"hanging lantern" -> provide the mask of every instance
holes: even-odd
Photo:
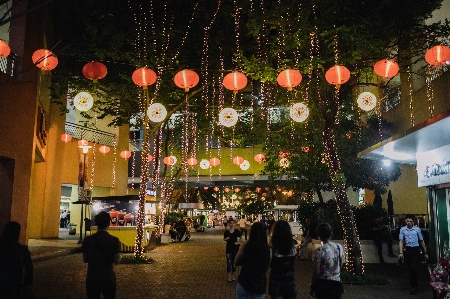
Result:
[[[395,61],[387,59],[385,59],[378,61],[374,66],[374,72],[378,75],[384,78],[391,78],[397,75],[399,71],[399,67],[397,63]]]
[[[226,187],[225,189],[224,187],[224,192],[226,193],[230,192],[230,188]]]
[[[133,72],[132,77],[133,82],[137,85],[142,87],[147,88],[147,86],[154,84],[156,82],[157,76],[155,72],[148,68],[144,67],[138,69]]]
[[[282,158],[286,158],[290,156],[290,152],[286,152],[280,151],[279,153],[279,157]]]
[[[164,157],[163,162],[164,164],[172,166],[173,165],[177,162],[176,157],[174,156],[166,156],[168,157]]]
[[[100,62],[93,61],[88,63],[83,67],[82,72],[84,76],[88,79],[92,80],[95,82],[98,80],[103,79],[107,74],[107,68],[104,64]]]
[[[209,189],[209,187],[208,186],[204,186],[203,188],[205,191]]]
[[[224,77],[223,82],[224,87],[235,92],[244,88],[247,84],[247,77],[243,74],[239,72],[233,72],[228,74]]]
[[[278,74],[277,81],[279,85],[286,88],[290,91],[291,90],[295,87],[300,84],[302,80],[302,76],[299,71],[292,69],[286,69]]]
[[[99,152],[103,154],[105,154],[109,152],[110,152],[110,147],[105,145],[103,145],[99,147]]]
[[[39,49],[33,53],[32,58],[33,63],[39,68],[43,70],[52,70],[56,67],[58,63],[58,59],[57,58],[51,51],[44,49]]]
[[[131,157],[132,153],[128,150],[125,150],[121,152],[120,155],[123,159],[127,159]]]
[[[92,95],[87,92],[79,92],[74,98],[73,103],[75,107],[76,108],[80,111],[87,111],[91,109],[93,105],[94,101]]]
[[[265,155],[263,154],[257,154],[254,156],[254,160],[258,163],[261,163],[265,161]]]
[[[376,105],[377,101],[376,97],[373,93],[369,92],[362,92],[358,97],[357,101],[358,105],[361,109],[365,111],[369,111],[373,109]]]
[[[167,111],[163,104],[158,103],[154,103],[148,107],[147,114],[150,120],[154,122],[159,122],[163,121],[166,117],[167,115]]]
[[[188,93],[189,89],[195,87],[199,82],[199,77],[197,73],[191,70],[183,70],[179,72],[174,76],[174,82],[179,88],[183,88]]]
[[[306,120],[308,118],[309,114],[309,110],[307,106],[305,104],[301,103],[294,103],[290,108],[290,116],[292,119],[293,120],[297,122],[302,122]]]
[[[445,64],[449,61],[450,61],[450,48],[446,46],[442,45],[438,45],[433,47],[426,52],[425,57],[425,59],[429,65],[437,66]]]
[[[210,165],[214,167],[220,165],[220,159],[213,157],[215,158],[211,158],[209,161]]]
[[[232,108],[225,108],[221,110],[219,114],[219,120],[220,124],[226,127],[231,127],[235,125],[237,123],[238,119],[238,114],[236,110]]]
[[[307,153],[308,153],[310,149],[309,146],[302,146],[301,148],[302,152]]]
[[[288,159],[286,158],[282,158],[280,161],[280,165],[282,168],[286,168],[289,167],[290,163]]]
[[[214,191],[217,192],[219,191],[219,187],[215,186],[217,187],[214,187]]]
[[[202,159],[200,162],[200,168],[204,169],[208,169],[210,166],[209,161],[205,159]]]
[[[83,139],[82,139],[78,141],[78,145],[79,147],[84,146],[88,146],[88,141]]]
[[[234,164],[239,165],[243,163],[244,162],[244,158],[239,156],[237,156],[232,159],[233,163]]]
[[[197,165],[198,161],[196,158],[188,158],[187,160],[187,164],[191,166]]]
[[[64,133],[66,134],[63,134],[60,136],[61,140],[65,142],[66,143],[72,140],[72,136],[70,134]]]
[[[153,161],[153,156],[150,154],[148,154],[147,158],[147,162],[149,162]]]
[[[238,166],[243,170],[247,170],[249,169],[250,165],[249,161],[245,160]]]
[[[171,155],[170,157],[172,160],[171,159],[172,163],[169,165],[173,165],[177,163],[177,159],[176,156]]]
[[[326,72],[325,77],[328,83],[335,85],[340,85],[346,83],[350,78],[350,71],[344,66],[336,65],[332,67]]]
[[[235,188],[234,191],[235,193],[239,193],[240,192],[240,188]]]
[[[11,50],[8,44],[7,44],[2,40],[0,40],[0,57],[5,57],[9,56],[9,55],[11,51]]]

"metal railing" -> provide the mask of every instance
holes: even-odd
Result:
[[[111,133],[99,130],[93,128],[89,128],[82,125],[74,124],[66,121],[65,126],[65,133],[70,134],[73,138],[78,139],[84,139],[88,141],[93,143],[102,144],[110,146],[114,146],[115,135]]]

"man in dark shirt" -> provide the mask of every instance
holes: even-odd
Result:
[[[393,247],[392,249],[393,241],[391,236],[389,233],[387,224],[383,224],[383,216],[381,215],[377,215],[374,220],[373,231],[373,240],[377,248],[380,261],[380,263],[385,263],[382,253],[382,245],[383,241],[387,242],[388,246],[389,254],[390,257],[397,257],[393,252]]]
[[[121,244],[118,238],[110,235],[106,230],[109,227],[111,218],[107,212],[100,212],[94,219],[98,229],[97,233],[91,236],[86,237],[82,244],[82,249],[83,261],[88,264],[86,283],[87,299],[99,299],[102,292],[105,299],[114,299],[116,294],[116,278],[115,273],[113,270],[113,264],[117,265],[120,261]]]

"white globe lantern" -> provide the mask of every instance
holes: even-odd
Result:
[[[163,121],[166,117],[167,115],[167,111],[166,109],[162,104],[158,103],[154,103],[148,107],[147,114],[150,120],[154,122],[159,122]]]
[[[86,92],[79,92],[75,97],[73,101],[74,106],[80,111],[84,111],[83,112],[90,110],[92,108],[94,100],[93,99],[92,95]]]
[[[208,160],[204,159],[203,158],[200,162],[200,168],[204,169],[208,169],[210,166],[210,164]]]
[[[359,108],[360,108],[365,111],[369,111],[375,108],[377,101],[376,97],[373,93],[369,92],[362,92],[358,97],[357,101]]]
[[[220,124],[226,127],[231,127],[235,125],[237,123],[238,119],[238,114],[236,110],[232,108],[225,108],[221,110],[219,114],[219,120]]]
[[[171,159],[170,161],[171,163],[170,164],[171,166],[176,164],[177,162],[177,160],[176,156],[172,156],[174,155],[168,157],[172,158]]]
[[[305,104],[301,103],[294,103],[290,108],[290,117],[296,122],[302,122],[306,120],[308,118],[309,114],[309,110],[307,106]]]
[[[245,160],[239,165],[242,170],[248,170],[250,166],[250,165],[249,161]]]
[[[290,163],[290,161],[286,158],[282,158],[280,161],[280,166],[283,168],[285,168],[289,167]]]

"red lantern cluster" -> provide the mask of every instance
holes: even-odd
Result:
[[[279,157],[282,158],[288,158],[290,156],[290,152],[286,152],[280,151],[279,153]]]
[[[387,59],[385,59],[378,61],[374,66],[374,72],[378,75],[384,78],[392,78],[392,77],[396,76],[399,71],[399,67],[398,65],[395,61]]]
[[[139,86],[141,86],[145,88],[150,85],[154,84],[156,82],[157,76],[155,72],[148,68],[144,67],[134,71],[132,75],[132,79],[135,84]]]
[[[425,55],[425,59],[429,65],[437,66],[442,65],[448,63],[450,60],[450,48],[446,46],[442,45],[438,45],[433,47],[427,51]]]
[[[8,44],[7,44],[2,40],[0,40],[0,57],[6,57],[10,54],[11,50]]]
[[[243,74],[239,72],[233,72],[228,74],[224,77],[223,82],[224,87],[235,92],[244,88],[247,84],[247,77]]]
[[[328,83],[335,85],[340,85],[346,83],[350,78],[350,72],[345,66],[337,65],[332,67],[326,72],[325,77]]]
[[[173,158],[169,156],[165,157],[164,156],[163,162],[164,164],[169,165],[173,165],[175,162]]]
[[[103,79],[107,74],[107,68],[104,64],[100,62],[93,61],[88,63],[83,67],[82,72],[84,76],[88,79],[92,80],[95,82],[98,80]]]
[[[224,192],[226,193],[230,192],[230,188],[226,187],[225,189],[224,187]]]
[[[183,70],[179,72],[174,76],[174,83],[180,88],[184,89],[187,93],[191,87],[192,88],[196,86],[199,82],[199,77],[197,73],[193,71],[189,70]]]
[[[52,70],[56,67],[58,63],[58,59],[57,58],[51,51],[44,49],[39,49],[33,53],[32,58],[33,63],[39,68],[43,70]]]
[[[219,191],[219,187],[215,186],[217,187],[214,187],[214,191],[217,192]]]
[[[292,90],[294,86],[295,87],[300,84],[302,80],[302,76],[299,71],[292,69],[287,69],[281,72],[280,72],[277,78],[277,81],[279,85],[288,89],[288,90]]]

